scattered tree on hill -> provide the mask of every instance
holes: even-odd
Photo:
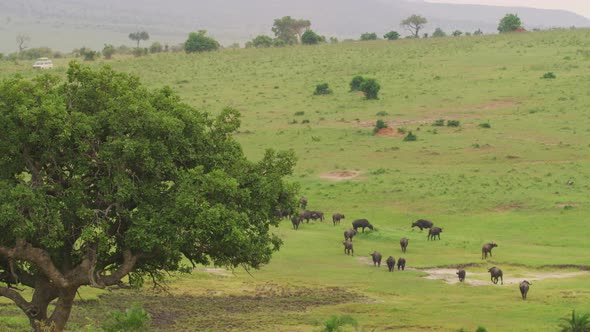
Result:
[[[79,54],[83,57],[85,61],[94,61],[100,54],[100,52],[84,47],[83,47],[79,49]]]
[[[129,34],[129,39],[133,40],[137,42],[137,48],[139,48],[139,45],[140,41],[145,40],[149,40],[149,35],[147,31],[137,31],[139,32],[134,32]]]
[[[363,33],[362,35],[361,33],[360,39],[361,41],[365,41],[376,40],[378,39],[378,37],[376,33]]]
[[[71,62],[65,83],[59,77],[48,74],[29,80],[16,76],[0,82],[0,175],[0,226],[0,281],[7,286],[0,287],[0,295],[12,301],[26,316],[35,332],[45,331],[42,326],[51,326],[51,332],[63,332],[80,286],[89,286],[103,289],[127,281],[139,288],[146,280],[161,281],[167,271],[190,270],[194,264],[212,264],[229,267],[260,268],[283,243],[270,229],[280,223],[274,213],[279,210],[294,210],[297,205],[295,186],[285,182],[284,177],[291,174],[295,163],[294,153],[268,150],[258,163],[249,161],[233,136],[240,123],[237,110],[225,109],[217,117],[195,110],[167,88],[151,91],[144,87],[136,77],[104,67],[96,71]],[[23,287],[33,291],[29,301],[20,291]]]
[[[285,16],[279,19],[275,19],[273,25],[272,30],[276,37],[278,39],[282,40],[286,45],[290,45],[297,44],[301,39],[303,32],[311,27],[311,22],[308,20],[298,19],[294,19],[289,16]]]
[[[161,43],[157,42],[152,43],[152,44],[149,49],[150,53],[159,53],[163,51],[163,47]]]
[[[27,47],[28,41],[29,43],[31,39],[29,35],[25,34],[17,34],[16,38],[17,46],[18,44],[19,53],[22,53]]]
[[[511,32],[517,30],[522,24],[520,18],[515,14],[508,14],[503,18],[501,19],[497,29],[501,33]]]
[[[212,51],[217,50],[221,45],[214,39],[205,35],[208,32],[205,30],[200,30],[197,32],[193,32],[189,33],[189,36],[187,40],[184,45],[184,50],[185,48],[186,53],[190,53]]]
[[[264,35],[260,35],[256,37],[251,41],[251,43],[252,47],[259,48],[267,48],[273,46],[273,40],[271,37]]]
[[[350,91],[361,91],[361,87],[363,83],[365,80],[365,78],[361,76],[354,76],[350,83]]]
[[[105,44],[103,49],[102,52],[103,55],[105,59],[111,59],[112,57],[116,52],[115,48],[113,45],[109,44]]]
[[[309,29],[305,31],[301,37],[301,40],[302,44],[309,45],[317,44],[323,41],[324,39],[323,37],[317,34],[313,31]]]
[[[386,33],[383,37],[388,40],[396,40],[400,38],[400,34],[398,32],[394,31],[389,31],[391,32]]]
[[[439,27],[437,27],[434,32],[433,31],[432,37],[437,37],[437,38],[441,37],[445,37],[448,35]]]
[[[452,34],[454,37],[458,37],[462,35],[464,33],[459,30],[455,30],[455,32],[454,30]]]
[[[481,29],[479,29],[473,32],[474,37],[475,36],[478,36],[483,35],[483,31],[482,33]]]
[[[328,95],[333,93],[333,91],[329,88],[329,84],[327,83],[317,84],[315,91],[314,90],[314,95]]]
[[[408,31],[410,31],[415,38],[419,38],[419,33],[420,31],[428,21],[427,20],[427,19],[421,16],[417,15],[411,15],[411,16],[405,19],[401,22],[401,25],[405,27]]]
[[[375,124],[375,126],[373,129],[373,133],[374,135],[378,133],[381,129],[388,128],[388,124],[383,120],[382,119],[378,119]]]
[[[378,93],[380,89],[380,86],[378,82],[374,79],[365,79],[361,85],[360,90],[364,93],[365,97],[367,100],[374,99],[378,99]]]

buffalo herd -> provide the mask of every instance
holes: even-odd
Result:
[[[308,202],[305,197],[301,197],[299,202],[300,206],[303,210],[297,214],[293,215],[284,211],[277,211],[276,216],[280,218],[290,218],[292,222],[294,230],[298,230],[299,226],[305,220],[308,224],[310,220],[316,221],[317,220],[324,221],[324,211],[312,211],[306,210]],[[373,230],[377,229],[366,219],[357,219],[352,222],[352,229],[344,231],[344,241],[342,242],[345,254],[354,256],[353,241],[353,237],[358,233],[358,229],[361,228],[364,234],[366,228]],[[440,239],[440,235],[443,231],[442,228],[435,226],[433,222],[425,219],[419,219],[411,224],[411,228],[418,227],[422,233],[423,229],[428,229],[427,240],[433,240]],[[405,270],[406,259],[401,257],[396,261],[393,256],[389,256],[386,261],[389,272],[393,272],[397,263],[397,270]],[[503,285],[503,273],[501,268],[493,267],[487,270],[490,274],[491,282],[496,285],[499,281]],[[494,242],[483,244],[481,251],[482,255],[482,259],[487,259],[488,255],[492,258],[492,249],[499,246]],[[529,286],[533,284],[526,280],[520,283],[519,287],[523,301],[526,300]],[[382,254],[376,251],[370,254],[374,266],[380,267],[382,259]],[[339,225],[341,220],[345,219],[345,215],[340,213],[334,213],[332,216],[333,226]],[[404,237],[400,239],[400,245],[402,253],[406,253],[409,242],[408,238]],[[466,271],[460,268],[456,273],[461,283],[466,279]]]

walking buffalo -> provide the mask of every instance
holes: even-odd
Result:
[[[333,214],[332,219],[333,219],[333,223],[334,225],[339,224],[341,219],[345,219],[345,216],[343,214],[337,213],[335,214]]]
[[[364,234],[364,228],[368,228],[372,230],[374,229],[367,219],[359,219],[352,222],[352,225],[355,231],[356,230],[361,227]]]
[[[434,225],[433,224],[431,221],[423,219],[420,219],[412,223],[412,228],[415,227],[419,227],[421,232],[425,228],[430,228]]]
[[[459,276],[458,277],[460,282],[463,282],[465,280],[466,272],[465,270],[461,269],[455,273]]]
[[[351,254],[354,256],[353,244],[351,241],[347,240],[345,241],[342,242],[342,243],[344,246],[344,253],[348,255]]]
[[[392,272],[394,270],[395,266],[395,259],[391,256],[390,255],[386,261],[389,271],[390,272]]]
[[[442,232],[442,228],[437,227],[433,227],[429,229],[429,233],[427,237],[428,240],[433,239],[431,240],[435,240],[435,237],[438,236],[439,241],[440,239],[440,233]]]
[[[315,220],[320,219],[320,221],[324,221],[324,212],[320,211],[311,211],[311,219],[315,221]]]
[[[344,237],[345,241],[348,240],[352,241],[353,237],[357,234],[357,231],[352,229],[348,229],[350,230],[344,231]]]
[[[300,199],[300,204],[301,208],[305,210],[307,206],[308,202],[306,198],[303,195]]]
[[[407,252],[406,251],[406,249],[408,245],[409,239],[408,239],[404,237],[400,241],[400,245],[403,253]]]
[[[406,261],[405,258],[399,258],[397,263],[397,267],[399,271],[401,268],[402,272],[405,268]]]
[[[375,251],[371,254],[373,261],[374,265],[380,267],[381,262],[382,258],[382,256],[379,252]]]
[[[495,284],[497,284],[498,280],[499,277],[501,281],[502,286],[503,284],[503,274],[502,270],[496,267],[493,267],[488,270],[489,271],[491,275],[491,281]]]
[[[497,247],[497,244],[493,242],[491,243],[487,243],[482,246],[482,259],[487,259],[487,255],[489,254],[491,258],[492,256],[492,249],[495,247]]]
[[[529,286],[533,284],[531,283],[526,280],[525,280],[521,282],[519,286],[523,301],[524,300],[526,300],[528,291],[529,290]]]
[[[300,217],[294,216],[290,218],[292,219],[291,220],[293,225],[294,230],[298,230],[299,224],[302,223],[302,219]]]

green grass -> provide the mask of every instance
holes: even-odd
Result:
[[[477,37],[343,43],[275,49],[226,50],[205,54],[161,54],[140,58],[118,57],[110,61],[98,60],[89,66],[109,64],[116,69],[136,74],[150,87],[171,86],[188,104],[214,113],[229,105],[242,111],[243,124],[236,136],[251,159],[260,159],[266,148],[295,149],[299,159],[292,181],[298,181],[311,209],[347,215],[339,227],[326,223],[305,224],[295,233],[287,220],[276,231],[286,243],[269,264],[251,275],[241,270],[225,277],[201,272],[171,278],[171,295],[121,291],[114,294],[83,290],[81,296],[92,301],[75,308],[71,320],[77,326],[96,324],[112,306],[124,308],[138,300],[154,315],[154,330],[218,330],[315,331],[332,315],[351,314],[364,329],[416,331],[431,329],[442,331],[473,330],[482,325],[490,331],[555,331],[560,319],[572,312],[590,312],[588,298],[590,282],[587,276],[533,282],[527,302],[521,300],[517,285],[492,286],[452,285],[423,278],[424,272],[412,271],[389,273],[362,262],[374,250],[399,258],[399,238],[410,238],[406,259],[409,267],[435,267],[480,264],[466,268],[469,276],[495,265],[502,268],[506,277],[525,277],[539,271],[557,271],[564,265],[590,266],[590,228],[586,224],[590,184],[590,95],[587,88],[590,69],[590,30],[576,30]],[[355,257],[343,255],[342,234],[356,218],[368,218],[378,230],[359,235],[354,239]],[[349,81],[356,75],[374,77],[381,85],[379,100],[366,101],[360,93],[349,93]],[[403,135],[384,137],[371,135],[377,117],[418,136],[417,142],[403,142]],[[426,241],[426,234],[410,228],[412,220],[427,218],[444,229],[440,241]],[[27,324],[17,311],[0,305],[0,327],[15,330]],[[36,75],[29,62],[0,62],[0,78],[16,73],[29,77]],[[322,173],[354,169],[362,174],[355,179],[337,182],[321,179]],[[499,243],[491,260],[481,262],[481,244],[492,241]],[[335,93],[328,96],[312,96],[316,82],[327,82]],[[440,119],[460,121],[460,127],[432,127]],[[64,75],[68,60],[55,60],[57,74]],[[540,79],[547,72],[554,72],[557,79]],[[492,123],[491,128],[481,129],[480,123]]]

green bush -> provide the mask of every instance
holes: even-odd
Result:
[[[333,314],[330,319],[324,322],[323,328],[320,332],[334,332],[343,331],[342,326],[346,325],[350,325],[356,328],[358,324],[356,320],[350,316],[346,315],[337,316]]]
[[[365,78],[361,76],[356,76],[351,80],[350,85],[350,91],[360,91],[361,89],[361,87],[365,80]]]
[[[85,47],[83,47],[79,50],[79,54],[83,57],[85,61],[94,61],[100,54],[99,52],[95,51],[92,50]]]
[[[360,40],[362,41],[377,40],[377,38],[378,38],[376,33],[364,33],[360,36]]]
[[[380,111],[376,113],[376,116],[385,116],[389,115],[389,113],[385,111]]]
[[[308,29],[302,34],[301,39],[302,44],[307,45],[311,45],[320,43],[323,39],[322,37],[313,31]]]
[[[398,32],[394,31],[389,31],[391,32],[386,33],[383,37],[388,40],[396,40],[400,38],[400,34]]]
[[[133,305],[132,307],[124,312],[118,310],[110,312],[109,316],[102,325],[103,329],[107,332],[132,332],[142,332],[148,330],[149,322],[151,318],[148,312],[143,309],[138,305]]]
[[[479,326],[476,330],[476,332],[487,332],[487,329],[485,327]]]
[[[158,53],[162,52],[164,48],[163,48],[162,44],[158,42],[153,42],[149,49],[150,53]]]
[[[305,114],[305,112],[303,111],[298,111],[293,114],[296,116],[301,116]]]
[[[548,72],[546,73],[541,77],[544,79],[555,79],[556,77],[556,75],[552,72]]]
[[[187,40],[184,44],[184,50],[188,53],[202,52],[211,51],[217,50],[220,46],[220,45],[215,39],[205,36],[207,30],[201,30],[197,32],[191,32]]]
[[[479,124],[479,127],[484,128],[491,128],[491,124],[488,122],[484,123]]]
[[[328,83],[317,84],[314,94],[315,95],[328,95],[333,93],[333,92],[329,87]]]
[[[410,131],[404,138],[403,140],[407,142],[410,141],[415,141],[417,140],[417,136],[412,133],[412,131]]]
[[[109,44],[105,44],[103,49],[102,53],[105,59],[111,59],[113,55],[116,51],[113,45]]]
[[[387,123],[384,121],[380,119],[378,121],[377,119],[375,126],[373,130],[374,135],[375,134],[380,130],[388,127]]]
[[[443,119],[440,119],[436,120],[433,124],[433,126],[444,126],[444,124],[445,120]]]
[[[447,126],[452,127],[459,127],[460,125],[460,121],[458,120],[448,120],[447,122]]]
[[[380,90],[380,86],[378,82],[374,79],[365,79],[361,86],[360,90],[365,94],[365,98],[368,100],[373,99],[378,99],[378,94]]]

